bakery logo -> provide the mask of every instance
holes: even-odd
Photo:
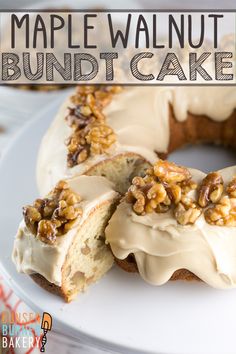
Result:
[[[47,332],[51,330],[52,326],[52,318],[50,314],[44,311],[41,323],[41,328],[43,329],[43,333],[41,345],[40,351],[43,352],[45,352],[45,347],[47,340]]]
[[[6,350],[10,353],[22,349],[32,350],[37,347],[41,352],[45,352],[45,347],[47,340],[47,332],[51,330],[52,326],[52,318],[50,314],[46,312],[43,313],[43,317],[39,314],[35,314],[31,312],[24,312],[20,313],[13,311],[3,311],[0,316],[1,328],[1,345],[0,349]]]
[[[235,12],[224,10],[198,10],[194,11],[186,10],[177,11],[157,10],[145,10],[101,10],[97,11],[75,10],[36,11],[12,12],[2,10],[1,17],[2,28],[1,37],[1,58],[2,74],[0,78],[0,84],[70,84],[83,83],[90,84],[150,84],[160,85],[173,84],[235,84],[235,50],[236,46],[235,25]]]

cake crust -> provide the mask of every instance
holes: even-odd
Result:
[[[39,274],[32,274],[30,276],[37,285],[38,285],[47,291],[55,295],[62,297],[66,302],[70,302],[70,299],[66,293],[63,289],[63,287],[60,287],[52,283],[51,283],[41,275]],[[180,269],[176,271],[175,271],[170,279],[172,281],[180,280],[187,281],[202,281],[196,275],[189,271],[185,269]],[[125,271],[131,273],[137,273],[138,271],[136,264],[126,260],[120,260],[116,258],[115,257],[115,261],[117,265]]]
[[[51,283],[41,275],[37,273],[33,274],[30,275],[30,276],[33,280],[36,283],[41,287],[51,293],[59,296],[64,298],[67,302],[68,300],[68,298],[66,294],[63,290],[63,288]]]
[[[208,143],[215,144],[236,148],[236,108],[232,113],[226,120],[222,121],[217,121],[213,120],[205,115],[195,115],[188,112],[187,120],[183,121],[178,121],[175,117],[172,107],[170,105],[169,114],[169,118],[170,136],[169,145],[166,158],[167,158],[169,154],[185,145],[189,144]]]
[[[138,273],[138,269],[133,255],[131,253],[126,259],[122,260],[119,259],[115,257],[115,261],[118,266],[125,271],[129,273]],[[192,280],[198,281],[202,281],[196,275],[186,269],[180,269],[176,271],[175,271],[171,277],[170,280],[175,281],[175,280],[194,281]]]

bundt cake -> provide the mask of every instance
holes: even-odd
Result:
[[[119,198],[119,194],[115,192],[110,182],[103,177],[95,176],[80,176],[64,181],[58,182],[54,189],[43,199],[36,199],[33,204],[23,208],[24,219],[20,224],[14,244],[13,259],[18,271],[28,274],[38,283],[48,290],[63,296],[66,301],[70,301],[79,293],[85,290],[90,283],[95,282],[110,269],[113,263],[113,256],[104,241],[104,230]]]
[[[82,86],[77,88],[75,94],[65,102],[42,140],[37,163],[37,178],[40,194],[47,198],[36,200],[32,206],[24,208],[24,220],[20,226],[14,246],[13,258],[18,270],[29,274],[41,285],[62,295],[68,302],[90,282],[95,281],[111,267],[114,257],[118,265],[128,272],[138,272],[149,283],[160,285],[171,279],[201,280],[216,288],[236,287],[236,243],[234,235],[236,224],[236,166],[207,174],[166,161],[169,153],[186,144],[211,143],[236,147],[236,90],[233,86],[155,87]],[[78,214],[72,224],[64,216],[64,200],[73,210],[74,206],[65,201],[61,183],[66,183],[66,188],[82,197],[78,203]],[[56,185],[52,193],[48,192]],[[121,193],[123,197],[119,203]]]
[[[228,144],[235,147],[236,137],[236,91],[234,87],[183,87],[157,87],[153,86],[143,87],[131,87],[84,86],[76,88],[76,93],[65,102],[43,139],[39,153],[37,168],[37,177],[40,193],[44,195],[61,179],[70,177],[78,174],[103,175],[113,182],[119,192],[124,193],[130,184],[133,176],[142,174],[149,163],[154,163],[157,157],[166,157],[168,153],[187,143],[208,142]]]

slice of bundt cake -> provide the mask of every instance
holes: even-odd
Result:
[[[68,180],[59,182],[53,190],[43,199],[36,199],[33,204],[23,208],[24,218],[19,227],[14,244],[13,259],[18,271],[28,274],[43,287],[64,297],[67,302],[71,301],[77,294],[85,290],[89,284],[95,282],[105,274],[111,267],[113,263],[113,256],[104,241],[104,230],[110,218],[119,199],[119,194],[115,192],[111,183],[103,177],[91,176],[81,176]]]

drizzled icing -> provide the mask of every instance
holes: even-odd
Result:
[[[132,205],[123,201],[118,207],[110,221],[106,231],[106,238],[110,245],[115,256],[120,259],[125,259],[129,254],[133,253],[141,276],[146,281],[155,285],[160,285],[168,281],[173,273],[177,270],[183,268],[192,272],[209,285],[218,288],[229,288],[236,287],[236,227],[215,226],[208,224],[205,220],[203,215],[196,221],[194,225],[179,225],[173,217],[171,211],[161,214],[153,213],[142,216],[136,215],[132,209]],[[236,173],[236,166],[217,171],[222,175],[225,183],[228,183]],[[194,181],[199,182],[206,176],[203,172],[191,169],[191,171]]]

